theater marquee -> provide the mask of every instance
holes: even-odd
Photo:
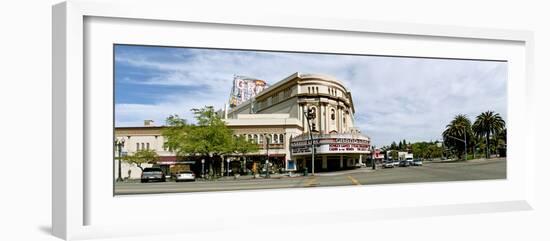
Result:
[[[318,154],[370,154],[370,141],[366,138],[325,138],[321,137],[313,140],[315,147],[315,153]],[[300,141],[295,141],[291,142],[291,149],[292,155],[306,155],[311,154],[311,140],[302,140]]]

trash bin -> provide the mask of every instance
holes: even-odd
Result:
[[[304,176],[308,176],[308,169],[307,166],[304,170]]]

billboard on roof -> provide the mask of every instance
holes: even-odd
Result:
[[[266,81],[254,78],[243,76],[235,75],[234,77],[232,90],[231,90],[229,102],[231,108],[235,107],[244,102],[245,102],[259,93],[265,89],[269,87]]]

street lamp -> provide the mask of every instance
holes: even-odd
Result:
[[[229,178],[230,173],[229,175],[230,165],[230,160],[231,162],[230,158],[227,158],[226,162],[227,160],[227,175]]]
[[[201,173],[201,178],[204,178],[205,168],[204,163],[205,165],[205,159],[201,159],[202,168]]]
[[[122,182],[123,180],[122,176],[121,175],[121,171],[122,153],[122,147],[124,147],[125,140],[123,139],[125,138],[121,138],[119,139],[115,139],[115,146],[117,147],[118,151],[118,178],[115,180],[118,182]]]
[[[311,108],[310,108],[303,112],[304,116],[307,120],[309,133],[310,135],[311,146],[312,160],[312,173],[313,177],[315,175],[314,170],[315,151],[315,149],[313,139],[312,130],[310,120],[314,119],[315,117],[315,113],[313,109]]]
[[[270,139],[267,134],[264,134],[264,136],[266,140],[266,154],[267,158],[265,162],[266,168],[266,176],[264,177],[268,178],[270,177],[269,172],[269,149]]]

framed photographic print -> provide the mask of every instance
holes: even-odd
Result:
[[[54,146],[53,151],[53,228],[55,236],[68,239],[163,233],[198,232],[213,228],[226,229],[245,223],[252,225],[295,225],[309,221],[330,223],[343,221],[523,210],[531,209],[534,162],[530,123],[532,34],[526,31],[483,29],[399,23],[366,22],[342,19],[308,19],[286,16],[212,16],[173,2],[143,3],[69,1],[53,7]],[[287,215],[300,215],[300,220],[289,220]],[[159,11],[147,11],[154,6]]]

